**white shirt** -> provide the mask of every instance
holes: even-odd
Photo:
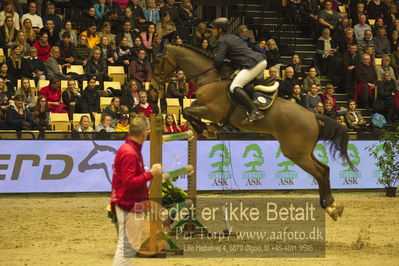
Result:
[[[41,17],[36,14],[32,15],[29,13],[27,13],[23,15],[21,19],[21,24],[23,24],[23,21],[27,18],[29,18],[30,19],[32,23],[32,27],[36,27],[40,29],[43,28],[43,22]]]
[[[13,21],[14,26],[18,31],[20,28],[20,24],[19,17],[18,13],[14,12]],[[5,22],[5,18],[6,16],[4,10],[0,12],[0,26],[3,26]]]

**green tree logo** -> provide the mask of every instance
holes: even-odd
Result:
[[[361,160],[358,149],[354,144],[348,144],[348,154],[349,158],[353,165],[357,167],[360,164]],[[347,169],[340,171],[340,178],[360,178],[361,176],[361,172],[359,171],[353,171],[349,166],[347,162],[343,162],[341,165],[344,167],[347,167]]]
[[[383,171],[380,170],[378,164],[378,162],[375,163],[375,164],[378,168],[378,170],[374,170],[373,172],[373,176],[374,178],[378,178],[378,179],[383,177]],[[375,147],[375,152],[381,156],[380,153],[383,153],[383,145],[385,144],[380,144]]]
[[[277,165],[283,169],[277,172],[275,177],[281,179],[290,179],[297,178],[298,175],[296,171],[288,168],[295,166],[295,162],[294,164],[291,160],[286,160],[284,161],[277,164]],[[280,146],[276,154],[275,158],[278,158],[283,155]]]
[[[246,148],[243,155],[243,158],[247,158],[251,151],[254,151],[250,154],[252,154],[253,160],[248,162],[244,164],[244,166],[249,168],[250,167],[251,169],[244,172],[262,172],[258,170],[255,168],[263,165],[264,163],[264,159],[262,151],[258,144],[251,144],[247,146],[246,147]]]
[[[231,157],[226,145],[222,144],[217,144],[212,147],[211,154],[210,152],[209,158],[212,158],[217,154],[220,159],[221,160],[211,164],[212,168],[217,168],[217,170],[211,172],[216,173],[229,172],[224,170],[224,167],[228,167],[231,163]]]

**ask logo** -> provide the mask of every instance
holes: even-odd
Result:
[[[275,177],[275,178],[280,180],[278,185],[282,186],[295,185],[294,183],[294,179],[298,177],[298,173],[290,168],[296,165],[291,160],[287,160],[283,155],[280,146],[276,154],[275,158],[279,158],[281,157],[284,161],[281,162],[276,165],[282,169],[276,172]]]
[[[258,169],[259,167],[263,166],[264,162],[264,158],[263,153],[259,145],[257,144],[251,144],[247,146],[246,147],[242,157],[244,161],[249,160],[248,162],[244,164],[245,167],[250,169],[242,173],[241,176],[242,178],[247,180],[246,182],[246,186],[260,186],[262,185],[261,180],[265,178],[265,172]]]
[[[209,159],[213,159],[214,162],[209,165],[214,169],[216,169],[208,174],[208,178],[213,180],[212,186],[228,186],[227,179],[231,179],[231,172],[227,169],[231,164],[231,157],[230,153],[225,144],[217,144],[212,146],[211,151],[209,155]]]

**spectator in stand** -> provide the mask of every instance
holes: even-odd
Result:
[[[350,6],[351,4],[350,11],[350,17],[352,20],[352,25],[355,25],[359,23],[359,17],[362,15],[366,15],[367,17],[366,4],[367,6],[367,1],[365,0],[357,0],[353,1],[350,1]]]
[[[129,0],[107,0],[107,4],[106,4],[111,10],[111,8],[115,9],[119,11],[121,9],[125,9],[127,6],[129,2]]]
[[[88,47],[92,48],[99,44],[99,38],[97,34],[96,33],[97,29],[97,25],[95,23],[91,23],[87,29],[87,30],[82,32],[81,35],[86,37],[87,39],[87,43]]]
[[[366,53],[370,55],[371,64],[375,66],[375,55],[374,48],[370,46],[366,46],[365,49],[364,53]]]
[[[37,6],[35,2],[30,2],[28,6],[28,10],[29,12],[23,15],[21,19],[22,22],[24,22],[26,18],[29,18],[32,24],[32,27],[36,34],[38,34],[41,28],[43,28],[43,22],[41,17],[36,14],[37,8]]]
[[[149,118],[151,114],[158,114],[159,112],[158,107],[157,105],[153,105],[147,102],[147,92],[145,91],[140,91],[139,94],[139,104],[135,106],[135,112],[144,114],[147,118]]]
[[[348,18],[347,17],[343,17],[340,21],[340,22],[337,27],[334,31],[333,39],[338,40],[344,39],[345,37],[345,30],[348,28],[350,28],[350,23]]]
[[[177,36],[177,30],[175,25],[171,19],[171,17],[168,13],[164,13],[161,18],[161,20],[157,23],[156,28],[156,34],[160,36],[164,41],[172,42]]]
[[[33,47],[37,48],[38,53],[38,57],[42,62],[46,62],[47,60],[50,56],[51,46],[48,42],[48,33],[46,32],[41,32],[40,35],[40,39],[34,42]]]
[[[105,14],[107,10],[107,6],[105,4],[105,0],[98,0],[93,6],[95,10],[95,18],[99,20],[101,20],[103,19],[103,15]]]
[[[266,45],[266,41],[264,40],[259,40],[257,44],[252,47],[253,50],[258,52],[262,54],[265,58],[266,60],[267,58],[266,54],[267,52]],[[202,40],[206,40],[208,39],[204,39]],[[209,45],[209,42],[208,43]]]
[[[132,30],[132,26],[130,21],[124,21],[123,26],[123,31],[119,32],[116,38],[116,41],[117,45],[121,45],[122,38],[126,37],[128,42],[127,41],[127,46],[131,48],[133,45],[134,39],[139,36],[137,32]]]
[[[324,104],[322,102],[318,102],[315,107],[314,110],[315,113],[318,114],[324,114]]]
[[[115,128],[115,132],[129,132],[129,115],[127,114],[122,114],[119,119],[117,123]]]
[[[393,52],[390,57],[391,59],[391,65],[394,69],[395,73],[395,76],[399,77],[399,46],[396,46],[394,51]]]
[[[175,0],[166,0],[165,3],[165,5],[160,8],[160,12],[161,18],[165,16],[165,14],[169,14],[170,18],[170,19],[174,24],[179,25],[184,25],[184,24],[179,15],[179,11],[177,7],[175,5]]]
[[[85,115],[82,115],[80,119],[79,124],[72,130],[75,132],[94,132],[94,130],[91,126],[91,122],[89,116]],[[90,138],[90,136],[82,136],[80,137],[85,139]]]
[[[26,76],[27,64],[26,60],[22,55],[22,51],[20,47],[16,45],[12,47],[12,48],[10,57],[7,59],[8,71],[14,89],[16,85],[17,80],[24,76]]]
[[[31,129],[31,114],[28,109],[28,108],[25,107],[25,104],[21,95],[17,95],[19,96],[15,96],[13,101],[9,106],[6,111],[6,126],[8,129],[17,130],[27,130]]]
[[[330,83],[326,85],[325,92],[322,96],[322,102],[324,103],[327,101],[331,102],[333,106],[333,110],[338,112],[340,114],[338,115],[343,115],[346,113],[347,109],[343,107],[340,107],[337,105],[335,96],[333,96],[334,92],[334,88],[332,84],[330,84]]]
[[[65,67],[69,67],[72,65],[68,63],[61,65],[58,62],[61,52],[59,46],[55,46],[51,48],[50,56],[51,55],[45,63],[46,66],[47,78],[51,79],[55,77],[59,79],[69,79],[73,77],[70,75],[66,75],[61,72],[61,69]]]
[[[138,58],[130,63],[130,67],[129,71],[130,73],[130,77],[135,79],[142,83],[151,81],[152,77],[152,71],[150,63],[146,60],[146,53],[144,49],[140,49],[138,53]]]
[[[294,71],[292,67],[287,67],[285,70],[286,76],[284,80],[280,82],[279,80],[279,84],[280,83],[278,91],[278,96],[285,99],[289,99],[292,93],[294,85],[296,85],[297,82],[296,81],[294,78]]]
[[[76,82],[77,81],[69,79],[67,83],[67,89],[63,91],[62,96],[63,103],[65,104],[68,111],[69,117],[71,121],[73,119],[73,115],[76,111],[76,113],[80,113],[81,112],[80,99],[81,95],[77,89],[76,88]]]
[[[396,18],[397,20],[398,16],[398,8],[397,4],[393,3],[389,5],[389,9],[390,9],[388,17],[386,17],[386,24],[389,30],[393,25]]]
[[[193,7],[190,0],[182,0],[181,5],[181,6],[179,9],[179,16],[181,20],[182,23],[181,26],[192,27],[196,25],[200,22],[200,19],[195,16]]]
[[[9,100],[12,99],[13,94],[9,92],[6,84],[4,79],[0,77],[0,103],[1,109],[5,110],[9,104]]]
[[[76,51],[76,47],[71,41],[69,32],[64,32],[62,36],[62,40],[56,45],[60,48],[61,53],[59,58],[57,60],[60,64],[64,65],[65,64],[74,64],[76,60],[77,56]]]
[[[331,102],[327,100],[327,101],[324,102],[324,114],[329,117],[335,120],[337,120],[338,114],[333,110],[333,106]]]
[[[369,98],[372,98],[373,93],[373,89],[374,89],[377,82],[377,76],[374,65],[371,64],[371,59],[369,54],[365,53],[361,55],[361,62],[356,69],[356,81],[355,102],[360,94],[362,100],[363,108],[369,108]]]
[[[77,36],[75,31],[73,30],[72,29],[72,22],[68,20],[69,21],[66,21],[64,25],[64,29],[61,30],[59,34],[59,38],[61,39],[63,38],[62,36],[64,32],[70,33],[69,34],[70,38],[70,42],[74,44],[76,47],[77,43]]]
[[[36,105],[31,115],[32,123],[32,129],[34,130],[38,130],[42,131],[51,129],[50,122],[50,112],[46,98],[44,95],[40,95],[37,100]]]
[[[107,21],[103,23],[102,30],[98,35],[99,39],[102,40],[102,37],[107,37],[108,39],[109,44],[112,48],[114,51],[116,47],[116,35],[112,33],[111,32],[111,24]]]
[[[397,85],[395,81],[396,80],[393,80],[390,72],[386,72],[385,71],[383,80],[378,83],[378,91],[376,103],[377,103],[379,104],[374,106],[375,109],[386,117],[389,122],[394,122],[395,115],[395,111],[394,100],[395,93],[398,93]]]
[[[318,86],[315,84],[313,84],[310,89],[310,91],[309,93],[305,95],[305,107],[309,110],[313,112],[315,111],[315,108],[318,102],[322,102],[322,101],[318,93],[319,91]]]
[[[391,79],[395,81],[396,81],[395,73],[390,63],[391,60],[389,56],[388,55],[384,55],[382,58],[382,65],[377,67],[376,69],[377,77],[378,81],[379,81],[383,80],[384,74],[385,72],[389,72],[391,75]]]
[[[80,21],[80,30],[87,29],[92,25],[96,25],[97,28],[98,24],[98,20],[95,17],[95,11],[94,7],[91,7],[88,13],[84,13]]]
[[[381,0],[371,0],[368,4],[367,9],[367,13],[370,19],[376,19],[379,17],[384,18],[385,21],[387,16],[389,16],[388,6]]]
[[[179,70],[176,74],[176,77],[169,82],[168,87],[166,93],[166,98],[178,98],[180,106],[183,106],[183,99],[188,97],[187,96],[188,90],[188,85],[185,79],[185,75],[183,71]]]
[[[176,133],[184,131],[178,126],[174,117],[173,114],[166,114],[165,117],[165,124],[163,130],[164,133]]]
[[[309,72],[307,77],[303,80],[303,89],[304,93],[308,93],[309,92],[312,85],[314,84],[318,86],[321,86],[321,82],[320,81],[318,77],[317,79],[317,71],[315,67],[311,67],[310,69],[309,67]]]
[[[314,38],[316,33],[317,31],[318,33],[318,21],[319,17],[318,16],[319,10],[317,0],[303,0],[299,5],[299,12],[301,17],[301,21],[302,27],[303,27],[302,32],[307,34],[307,36]]]
[[[191,42],[192,46],[200,48],[201,46],[201,41],[204,39],[208,39],[211,50],[213,50],[216,46],[216,39],[207,31],[207,27],[206,24],[202,23],[199,23],[195,31],[192,35],[192,37]]]
[[[19,14],[16,12],[15,11],[14,4],[12,0],[8,0],[6,1],[5,1],[3,6],[4,8],[5,9],[0,12],[0,26],[3,26],[5,23],[5,19],[8,15],[9,16],[12,18],[14,27],[18,30],[20,30],[20,25]]]
[[[115,128],[117,122],[120,118],[121,114],[121,101],[119,97],[113,97],[111,101],[111,104],[105,108],[104,113],[110,116],[111,118],[111,127]],[[138,102],[138,95],[137,97],[137,104]]]
[[[302,92],[301,86],[298,84],[296,84],[293,88],[293,90],[291,100],[300,105],[306,108],[305,101],[305,97],[303,93]]]
[[[92,49],[88,47],[87,42],[87,37],[83,35],[80,35],[79,37],[79,41],[76,48],[76,59],[75,63],[79,65],[82,64],[80,65],[86,66],[86,65],[88,61],[91,57],[92,51]]]
[[[391,53],[395,52],[396,48],[399,44],[399,33],[396,31],[392,31],[391,35],[389,40],[390,42]]]
[[[98,46],[101,50],[101,58],[104,64],[109,65],[114,65],[115,63],[114,56],[114,52],[113,48],[109,45],[109,41],[108,36],[105,36],[105,35],[101,37],[101,42]]]
[[[238,37],[245,43],[246,43],[249,48],[252,48],[253,46],[253,45],[249,36],[248,35],[248,29],[246,25],[240,25],[238,28]]]
[[[155,25],[153,24],[149,24],[147,30],[141,33],[140,36],[142,40],[143,44],[147,50],[147,51],[151,52],[153,47],[152,44],[153,41],[155,36]]]
[[[23,97],[24,101],[24,102],[27,106],[27,107],[31,108],[35,106],[35,99],[34,94],[32,90],[33,88],[30,87],[30,82],[29,78],[25,77],[22,77],[21,79],[21,83],[20,87],[16,90],[15,95],[20,95]]]
[[[129,21],[131,24],[131,29],[137,32],[139,32],[138,28],[137,30],[138,25],[137,21],[133,15],[133,13],[130,7],[127,7],[124,11],[124,16],[122,17],[122,21]]]
[[[268,48],[266,52],[267,60],[267,64],[269,69],[272,66],[276,67],[280,73],[280,68],[282,65],[282,63],[279,50],[276,43],[274,39],[269,39],[267,42],[267,48]]]
[[[25,34],[21,31],[20,30],[17,34],[17,37],[14,43],[14,45],[17,45],[21,47],[22,52],[21,52],[24,57],[29,56],[29,54],[31,46],[26,40]]]
[[[13,24],[13,20],[11,16],[6,16],[4,25],[0,27],[0,47],[5,51],[6,51],[13,46],[15,41],[16,41],[17,35],[17,31]]]
[[[57,15],[55,13],[55,6],[53,3],[49,2],[47,5],[46,15],[43,17],[42,18],[44,26],[47,22],[49,20],[53,21],[53,22],[55,26],[55,30],[58,32],[60,32],[63,26],[61,18]]]
[[[211,52],[209,45],[209,41],[207,39],[203,39],[201,42],[201,48],[203,51],[208,53]]]
[[[47,20],[45,27],[43,27],[40,31],[41,33],[44,32],[48,33],[48,43],[52,46],[59,42],[60,38],[59,37],[59,33],[55,28],[54,22],[51,20]]]
[[[354,100],[349,100],[348,103],[348,111],[344,116],[346,124],[349,129],[360,130],[365,128],[366,126],[366,122],[363,118],[360,112],[356,110],[356,101]]]
[[[382,28],[386,29],[387,31],[387,27],[388,26],[384,25],[384,21],[383,18],[379,17],[375,20],[374,26],[373,24],[372,30],[373,36],[377,36],[378,34],[378,30]]]
[[[111,116],[105,113],[102,113],[101,116],[101,124],[97,125],[95,129],[96,132],[106,132],[110,133],[111,132],[115,132],[115,129],[111,127]]]
[[[139,51],[142,50],[146,50],[144,46],[143,45],[142,41],[140,37],[135,37],[133,41],[133,47],[131,49],[133,56],[133,60],[137,60]]]
[[[373,41],[375,45],[375,51],[377,56],[380,57],[385,54],[391,54],[391,50],[389,41],[386,35],[387,35],[386,30],[385,28],[381,28],[378,30],[378,34],[377,37],[373,39]]]
[[[149,0],[148,3],[148,9],[144,10],[144,13],[146,21],[150,23],[155,25],[156,24],[159,22],[160,18],[159,10],[156,7],[156,5],[155,0]]]
[[[129,7],[131,8],[133,15],[133,16],[136,20],[137,25],[144,24],[146,24],[147,21],[146,21],[143,9],[140,5],[139,2],[139,0],[130,0],[128,6]]]
[[[339,52],[340,54],[344,54],[347,50],[349,45],[357,45],[357,41],[355,35],[354,36],[354,31],[353,29],[348,27],[348,28],[345,29],[345,34],[343,38],[339,39],[338,38],[339,44]]]
[[[50,112],[55,113],[67,113],[66,106],[62,101],[61,95],[60,82],[59,78],[55,77],[53,77],[48,80],[50,80],[50,84],[49,85],[44,87],[39,91],[39,95],[43,95],[45,96],[49,106],[50,110]]]
[[[364,37],[366,29],[371,31],[371,29],[370,25],[366,24],[367,20],[367,19],[366,15],[360,15],[359,18],[359,23],[354,26],[354,31],[356,39],[357,40],[362,40]]]
[[[99,111],[100,113],[100,97],[96,84],[96,80],[95,76],[93,76],[89,78],[88,86],[83,90],[81,100],[81,109],[82,113],[90,113],[91,118],[94,122],[95,116]]]
[[[24,33],[26,37],[27,41],[30,45],[34,45],[33,44],[36,40],[36,34],[32,27],[31,19],[27,18],[23,21],[21,29]]]
[[[317,64],[320,70],[320,75],[325,76],[331,78],[335,75],[336,71],[337,60],[338,52],[338,44],[331,38],[330,33],[330,29],[324,28],[322,32],[322,36],[318,39],[317,46],[317,54],[316,56]]]
[[[349,44],[348,47],[347,52],[343,53],[343,57],[344,77],[344,87],[346,92],[353,97],[354,96],[355,80],[355,73],[356,69],[360,62],[360,53],[358,52],[358,48],[356,44]]]
[[[163,54],[164,46],[164,44],[161,36],[155,35],[155,37],[153,43],[152,55],[154,56],[161,55]]]
[[[132,52],[129,46],[128,45],[128,39],[127,37],[123,37],[121,40],[119,48],[116,49],[114,57],[115,57],[116,63],[116,64],[120,66],[124,66],[125,73],[128,73],[129,65],[130,67],[130,62],[133,58]]]
[[[13,93],[13,86],[14,86],[11,80],[12,79],[8,71],[8,67],[6,63],[4,62],[2,63],[0,63],[0,78],[3,78],[8,88],[10,88]]]
[[[321,10],[319,14],[319,22],[321,27],[323,28],[327,28],[332,31],[338,26],[339,20],[339,15],[337,12],[337,11],[331,9],[332,7],[332,3],[330,0],[326,0],[328,1],[325,1],[325,5],[324,9]]]
[[[130,113],[135,111],[135,107],[139,104],[139,97],[140,85],[136,80],[132,79],[129,82],[129,87],[125,89],[123,94],[122,95],[121,100],[121,104],[127,107]]]
[[[272,78],[277,79],[279,78],[279,74],[278,73],[277,68],[273,67],[270,67],[269,70],[269,77]]]
[[[111,80],[110,79],[107,73],[108,73],[107,65],[101,58],[101,49],[98,47],[94,47],[92,51],[92,56],[90,60],[87,63],[85,67],[85,73],[87,77],[95,76],[96,80],[100,81],[100,85],[103,81]]]
[[[291,58],[292,60],[291,64],[289,64],[294,70],[294,79],[295,79],[302,83],[303,79],[304,79],[305,73],[302,69],[302,62],[300,56],[297,54],[293,54]],[[270,69],[269,70],[270,72]]]
[[[390,29],[391,32],[396,31],[398,31],[399,33],[399,18],[395,19],[393,24],[391,28]]]

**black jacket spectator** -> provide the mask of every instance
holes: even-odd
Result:
[[[136,18],[137,23],[140,23],[140,20],[143,19],[145,20],[145,17],[143,9],[140,5],[133,5],[131,1],[127,6],[131,8],[133,15],[133,17]]]
[[[291,98],[292,93],[294,85],[296,85],[296,80],[292,78],[286,78],[285,80],[281,80],[277,81],[280,83],[278,90],[278,96],[282,98],[287,99]]]
[[[81,100],[81,109],[82,113],[87,113],[100,112],[100,96],[98,92],[97,85],[94,89],[90,89],[88,86],[82,93]]]
[[[71,63],[64,60],[67,58],[71,58],[71,56],[74,60],[72,63],[76,63],[77,59],[76,46],[71,42],[69,42],[67,46],[63,43],[65,42],[59,41],[56,46],[58,46],[60,49],[60,56],[57,60],[61,63],[59,64],[64,64]]]
[[[123,93],[121,99],[121,105],[122,105],[126,106],[129,110],[129,112],[134,112],[135,110],[135,102],[131,92],[130,89],[126,89]]]
[[[266,52],[267,62],[268,68],[277,64],[280,64],[281,62],[281,57],[278,49],[273,49],[275,50],[267,50]]]
[[[40,30],[41,34],[42,32],[46,32],[48,35],[48,42],[51,46],[55,46],[60,40],[59,33],[60,32],[55,29],[51,32],[46,28],[45,27]]]
[[[13,85],[15,86],[16,84],[17,79],[21,79],[21,77],[25,76],[28,74],[24,72],[27,70],[27,66],[26,59],[22,57],[21,56],[20,60],[13,60],[11,59],[13,58],[9,57],[6,62],[8,66],[8,72],[9,74]]]
[[[4,49],[4,53],[6,54],[8,48],[10,48],[5,44],[8,42],[12,42],[14,43],[17,37],[17,32],[18,32],[13,26],[14,32],[10,37],[9,41],[7,41],[6,36],[5,27],[6,27],[5,25],[0,27],[0,47]]]
[[[162,17],[165,13],[169,13],[170,16],[172,21],[177,25],[185,25],[180,17],[178,8],[175,6],[168,6],[168,4],[165,4],[160,10],[160,16]]]
[[[374,1],[370,1],[367,7],[367,12],[369,20],[370,19],[375,19],[378,17],[383,17],[385,22],[386,17],[389,15],[389,14],[387,5],[383,2],[385,1],[381,1],[379,5],[375,4],[375,2]]]
[[[23,115],[18,112],[17,104],[12,104],[7,108],[6,113],[6,125],[8,129],[19,130],[26,129],[30,129],[32,120],[31,119],[31,114],[27,108],[25,108],[23,102],[21,102],[23,106],[22,108],[23,110]]]
[[[45,65],[40,59],[36,58],[30,58],[26,59],[26,65],[25,63],[26,69],[25,71],[24,71],[28,78],[29,77],[31,79],[36,78],[40,78],[33,75],[38,71],[36,70],[38,70],[44,73],[45,73],[46,69]]]
[[[88,76],[96,76],[96,79],[100,81],[101,82],[105,80],[109,80],[107,73],[107,64],[103,62],[105,61],[100,60],[97,62],[96,62],[91,59],[90,59],[85,67],[85,74]]]

